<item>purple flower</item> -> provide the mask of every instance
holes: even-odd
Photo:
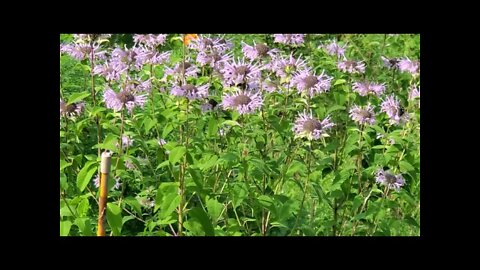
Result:
[[[415,86],[413,86],[410,91],[409,94],[408,98],[409,100],[413,100],[417,98],[420,98],[420,88]]]
[[[93,70],[93,74],[99,75],[103,77],[108,81],[113,81],[120,80],[122,74],[126,74],[126,72],[128,68],[125,66],[114,64],[110,62],[103,63],[105,64],[95,66]]]
[[[171,52],[169,51],[161,53],[160,53],[154,49],[142,48],[138,50],[138,54],[135,57],[135,66],[140,67],[146,64],[150,64],[154,65],[165,64],[168,60],[169,62],[170,58]]]
[[[200,37],[196,39],[192,39],[189,45],[189,47],[200,52],[208,52],[212,53],[216,52],[221,54],[232,47],[232,43],[228,41],[223,38],[211,38],[203,36],[200,36]]]
[[[132,145],[133,143],[133,139],[131,139],[127,136],[126,135],[122,135],[122,148],[124,149]],[[120,146],[118,144],[118,143],[116,143],[116,147]]]
[[[381,56],[381,60],[382,59],[385,66],[390,69],[394,69],[399,67],[399,60],[397,58],[393,58],[389,59],[383,56]]]
[[[405,59],[401,59],[398,64],[400,70],[402,71],[411,73],[413,75],[418,75],[419,63],[418,61],[412,61],[408,58]]]
[[[390,120],[390,124],[400,124],[401,122],[405,122],[409,119],[409,115],[407,113],[403,113],[403,110],[400,105],[400,101],[393,95],[391,95],[384,99],[381,105],[381,111],[386,113]]]
[[[352,87],[354,91],[359,93],[361,96],[365,96],[370,93],[379,96],[384,93],[385,89],[385,85],[384,83],[380,84],[376,84],[368,82],[364,81],[366,82],[357,82],[353,83],[353,87]]]
[[[126,107],[130,114],[135,106],[139,106],[143,108],[144,104],[146,101],[146,95],[135,95],[131,92],[127,90],[124,90],[119,93],[114,92],[112,89],[107,86],[104,95],[104,101],[106,104],[107,108],[111,108],[115,111],[119,111]]]
[[[110,64],[114,66],[117,69],[121,70],[130,69],[139,70],[143,67],[137,61],[136,59],[138,55],[142,54],[142,48],[137,47],[133,47],[129,49],[125,47],[125,49],[116,48],[112,51]]]
[[[69,55],[77,60],[90,59],[91,57],[92,48],[90,44],[82,43],[78,43],[80,44],[62,44],[60,47],[60,51]],[[99,45],[94,43],[93,47],[94,53],[94,57],[96,57],[100,59],[104,59],[105,58],[105,54],[106,52],[101,50]]]
[[[83,112],[85,107],[85,103],[84,102],[80,102],[69,104],[65,103],[61,98],[60,101],[60,115],[64,117],[73,117],[78,116]]]
[[[275,72],[278,77],[285,78],[290,74],[294,74],[293,73],[299,70],[307,69],[307,67],[306,62],[299,57],[297,59],[293,57],[293,54],[289,54],[291,55],[287,58],[279,57],[274,59],[270,62],[270,66],[271,70]]]
[[[346,46],[345,44],[343,48],[334,41],[333,42],[327,45],[320,47],[324,47],[329,55],[337,55],[337,57],[345,57],[345,52]]]
[[[351,73],[364,73],[365,71],[365,64],[361,61],[343,60],[345,61],[340,61],[337,66],[341,71]]]
[[[223,55],[217,52],[213,52],[211,53],[202,51],[197,54],[196,62],[200,64],[200,66],[211,65],[209,66],[216,70],[220,70],[224,67],[224,63],[228,61],[231,61],[232,57],[231,54],[227,54]]]
[[[296,73],[291,82],[291,86],[295,87],[301,92],[307,92],[308,96],[312,96],[317,93],[321,93],[329,91],[333,77],[328,76],[324,74],[324,70],[319,76],[314,75],[316,74],[310,70],[306,69]]]
[[[173,69],[169,68],[170,67],[165,67],[165,73],[164,77],[168,76],[166,75],[172,75],[175,80],[179,80],[182,78],[183,74],[183,69],[185,69],[185,78],[190,77],[197,78],[200,71],[200,69],[196,66],[186,61],[186,62],[182,63],[182,62],[177,63]]]
[[[167,34],[157,34],[159,35],[148,34],[144,35],[136,34],[132,37],[134,38],[134,42],[138,44],[142,44],[146,46],[146,47],[155,48],[160,45],[164,44],[166,40]]]
[[[255,44],[255,41],[253,46],[243,43],[242,51],[246,58],[251,59],[249,60],[254,60],[258,58],[262,58],[267,56],[268,54],[272,57],[274,57],[278,51],[277,49],[270,49],[267,45],[259,43],[260,44]]]
[[[275,92],[273,91],[277,91],[278,87],[279,88],[277,84],[277,83],[270,81],[266,81],[262,82],[262,89],[270,93]]]
[[[261,96],[258,92],[254,93],[247,91],[238,91],[232,94],[226,93],[221,104],[222,107],[226,109],[235,109],[241,114],[252,113],[263,105],[263,100]]]
[[[350,111],[350,117],[356,122],[362,125],[367,123],[371,125],[375,124],[375,114],[373,110],[373,107],[369,104],[365,107],[360,107],[356,105],[354,105],[352,109]]]
[[[161,147],[165,146],[167,142],[162,138],[158,141],[158,143],[160,146]]]
[[[184,96],[191,100],[199,99],[208,97],[208,90],[210,85],[207,82],[207,84],[197,87],[191,84],[187,84],[182,86],[181,87],[176,85],[172,87],[171,93],[172,95],[177,96]]]
[[[100,184],[100,179],[98,173],[93,180],[94,186],[97,188],[99,188]]]
[[[125,167],[130,170],[131,170],[135,169],[135,165],[129,160],[125,160],[124,163]]]
[[[261,76],[261,72],[260,72],[262,68],[257,65],[250,63],[246,63],[240,60],[237,62],[234,61],[230,62],[225,62],[225,67],[220,71],[223,77],[224,83],[227,86],[236,85],[253,81],[255,81]]]
[[[288,44],[295,45],[299,45],[303,43],[304,43],[304,34],[274,34],[274,42],[277,43]]]
[[[397,191],[399,191],[401,187],[405,184],[405,180],[401,174],[395,175],[394,175],[389,172],[384,171],[383,169],[379,169],[377,173],[376,180],[376,182],[388,187],[388,189],[393,189]]]
[[[212,110],[213,108],[213,107],[210,103],[206,102],[208,103],[204,103],[201,105],[201,109],[202,113],[204,113]]]
[[[305,110],[304,112],[299,114],[295,121],[293,129],[297,137],[303,138],[304,137],[310,140],[317,140],[323,137],[327,137],[329,136],[326,131],[335,125],[330,121],[330,116],[327,116],[324,120],[320,121],[312,116],[312,112],[310,110],[310,114],[307,114]]]

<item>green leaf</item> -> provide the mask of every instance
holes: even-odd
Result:
[[[165,183],[161,183],[157,192],[155,200],[155,205],[154,212],[155,212],[159,209],[161,205],[164,200],[164,197],[168,195],[169,194],[177,194],[178,188],[178,182],[163,182]]]
[[[399,162],[400,170],[403,173],[408,172],[416,170],[415,169],[411,164],[404,160],[403,160]]]
[[[297,160],[293,160],[286,173],[286,175],[290,177],[291,176],[298,172],[303,176],[307,170],[305,164]]]
[[[223,125],[232,126],[242,126],[236,121],[231,120],[227,120],[223,122],[222,125],[223,127]]]
[[[126,197],[124,200],[126,204],[127,204],[132,207],[137,214],[142,215],[142,212],[140,203],[135,198],[131,197]]]
[[[151,129],[157,124],[157,120],[155,119],[151,119],[151,118],[147,116],[144,120],[143,123],[145,131],[145,133],[148,133],[150,130]]]
[[[385,145],[377,145],[375,146],[374,146],[370,149],[384,149],[388,147]]]
[[[337,105],[332,105],[334,106],[330,107],[330,110],[329,108],[326,114],[329,115],[331,113],[335,111],[344,110],[347,108],[344,106]]]
[[[266,208],[274,213],[276,213],[276,209],[274,201],[271,197],[264,195],[260,195],[257,199],[260,204]]]
[[[93,175],[97,170],[97,166],[93,166],[91,165],[95,165],[98,163],[95,161],[88,161],[80,171],[77,176],[77,186],[82,193],[90,181]]]
[[[129,215],[130,216],[124,216],[122,219],[122,224],[125,224],[127,221],[135,219],[133,216]]]
[[[169,165],[169,161],[167,160],[165,160],[165,161],[159,164],[156,169],[158,169]]]
[[[211,199],[207,199],[206,206],[209,214],[212,219],[213,222],[216,223],[221,214],[224,207],[225,206],[221,203],[219,203],[216,199],[212,198]]]
[[[76,210],[79,217],[85,217],[89,209],[89,202],[87,198],[85,197],[81,199],[81,200],[78,204]]]
[[[86,217],[81,217],[83,218],[78,218],[75,220],[75,224],[79,229],[82,235],[85,236],[93,236],[93,234],[90,219]]]
[[[75,93],[72,94],[69,98],[68,104],[71,104],[82,100],[86,97],[90,95],[90,92],[86,91],[85,92]]]
[[[228,152],[223,155],[222,156],[220,159],[226,161],[228,163],[232,163],[232,164],[236,162],[239,158],[237,154],[232,152]]]
[[[179,206],[181,199],[181,197],[175,192],[176,193],[171,193],[164,196],[163,200],[161,203],[160,209],[161,209],[159,217],[163,219],[172,214],[173,211]]]
[[[67,181],[67,177],[65,173],[61,173],[60,176],[60,186],[62,190],[65,190],[67,187],[68,186]]]
[[[186,153],[186,149],[185,146],[178,146],[171,150],[170,154],[169,155],[169,161],[173,164],[177,163],[185,154]]]
[[[99,114],[99,113],[104,111],[107,109],[104,107],[100,107],[96,106],[98,107],[94,107],[90,113],[90,115],[95,116]]]
[[[73,164],[71,163],[69,163],[62,159],[60,161],[60,171],[61,171],[65,168]]]
[[[93,148],[98,148],[111,151],[116,152],[118,151],[118,147],[116,145],[118,142],[118,136],[111,133],[107,135],[104,140],[103,143],[98,144],[92,147]]]
[[[202,226],[206,236],[214,236],[215,234],[213,226],[206,212],[200,207],[195,207],[189,211],[189,215],[193,218],[191,219],[196,219]]]
[[[208,124],[208,133],[207,133],[209,137],[215,137],[217,135],[218,129],[218,123],[216,119],[212,117],[209,121]]]
[[[68,236],[72,223],[71,221],[67,220],[65,221],[60,221],[60,236]]]
[[[218,157],[215,155],[207,156],[204,162],[202,158],[202,160],[203,162],[199,164],[199,168],[204,171],[209,169],[215,165],[216,164],[217,164]]]
[[[123,223],[122,222],[121,208],[117,205],[112,203],[108,203],[106,213],[107,211],[107,220],[113,232],[114,237],[115,236],[120,236]]]
[[[245,184],[246,183],[235,183],[235,184],[232,190],[232,203],[234,208],[237,208],[243,201],[247,196],[247,188]]]
[[[162,132],[162,138],[166,138],[171,131],[173,130],[173,126],[171,124],[167,124],[164,128]]]
[[[339,79],[335,81],[334,86],[342,84],[343,84],[347,81],[344,79]]]

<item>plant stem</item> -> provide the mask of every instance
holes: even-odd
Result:
[[[381,204],[380,208],[381,210],[383,206],[388,194],[389,190],[389,188],[387,184],[385,187],[384,193],[383,195]],[[377,221],[378,213],[377,216],[375,218],[374,223],[375,225],[373,230],[371,234],[371,235],[375,235],[373,234],[375,233],[378,226],[378,219]]]
[[[363,154],[362,151],[362,142],[363,138],[364,124],[361,125],[361,126],[359,142],[358,141],[359,147],[359,153],[357,159],[357,164],[358,182],[358,189],[360,195],[362,191],[362,189],[361,178],[362,174],[361,170],[363,166],[362,165]]]
[[[307,177],[305,178],[303,194],[301,203],[300,207],[295,223],[293,227],[290,235],[293,235],[297,226],[300,216],[303,210],[305,198],[306,198],[308,184],[311,171],[311,166],[312,146],[312,140],[309,145],[309,150],[307,153]]]
[[[70,206],[67,200],[66,201],[65,193],[63,192],[59,193],[61,194],[61,196],[70,212],[75,219],[76,217],[76,216],[70,207]]]
[[[95,108],[96,106],[96,97],[95,92],[94,73],[93,74],[94,66],[94,55],[93,38],[90,43],[91,55],[90,64],[91,62],[91,71],[90,69],[91,77],[91,95],[93,99],[93,104]],[[95,115],[95,120],[97,128],[97,143],[100,144],[101,140],[101,129],[98,115]],[[101,154],[101,150],[99,147],[98,149],[98,156],[99,158]]]

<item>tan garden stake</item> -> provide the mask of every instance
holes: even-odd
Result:
[[[97,236],[105,236],[105,229],[104,225],[106,206],[108,194],[108,177],[110,172],[111,162],[111,152],[103,152],[101,156],[101,170],[100,185],[99,208],[98,225],[97,232]]]

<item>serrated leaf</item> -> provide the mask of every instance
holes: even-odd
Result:
[[[343,84],[347,81],[344,79],[339,79],[335,81],[334,86],[342,84]]]
[[[232,126],[242,126],[236,121],[231,120],[227,120],[221,123],[223,124],[220,125],[225,126],[223,125]]]
[[[224,205],[223,204],[218,202],[217,200],[213,198],[209,198],[206,203],[207,210],[213,222],[216,223],[221,214],[224,207]]]
[[[301,173],[302,176],[306,174],[305,173],[307,169],[304,163],[301,162],[297,160],[293,160],[286,173],[287,176],[291,176],[296,173],[298,172]]]
[[[121,235],[122,225],[123,225],[122,220],[121,209],[118,205],[111,203],[107,203],[107,210],[106,208],[107,216],[107,220],[113,232],[114,237],[115,236],[119,236]]]
[[[91,165],[95,165],[98,163],[95,161],[88,161],[80,171],[77,176],[77,183],[76,181],[77,186],[82,193],[84,189],[85,189],[91,179],[93,175],[97,170],[97,166],[93,166]]]
[[[85,217],[89,209],[89,202],[87,198],[83,198],[78,204],[76,210],[79,217]]]
[[[124,200],[126,204],[127,204],[132,207],[137,214],[142,215],[142,212],[140,203],[135,198],[131,197],[126,197]]]
[[[236,162],[239,158],[237,154],[232,152],[228,152],[223,155],[222,156],[220,159],[229,162],[227,163],[232,163]]]
[[[232,203],[234,208],[237,208],[243,201],[247,196],[248,192],[247,193],[247,188],[245,184],[246,183],[236,183],[233,188],[231,194],[232,192]]]
[[[129,215],[130,216],[124,216],[122,219],[122,225],[126,223],[127,221],[135,219],[133,216]]]
[[[416,170],[415,169],[411,164],[404,160],[403,160],[399,162],[400,170],[403,173],[408,172]]]
[[[92,228],[91,226],[90,219],[86,217],[81,217],[83,218],[78,218],[75,220],[75,224],[79,229],[80,231],[83,236],[93,236]]]
[[[201,225],[206,236],[214,236],[215,234],[213,226],[206,212],[200,207],[195,207],[189,211],[189,215],[194,219],[196,219]]]
[[[167,124],[164,128],[162,132],[162,138],[166,138],[171,131],[173,130],[173,126],[171,124]]]
[[[328,115],[333,112],[335,111],[344,110],[347,108],[344,106],[337,105],[333,105],[333,106],[329,108],[326,114]]]
[[[209,137],[215,137],[217,135],[218,129],[218,123],[217,119],[211,117],[208,123],[208,133],[207,133]]]
[[[90,95],[90,92],[84,91],[86,92],[73,93],[69,98],[68,104],[71,104],[82,100]]]
[[[60,221],[60,236],[68,236],[72,223],[71,221],[67,220],[65,221]]]
[[[158,169],[169,165],[169,160],[166,160],[164,161],[158,165],[156,169]]]
[[[69,163],[62,159],[60,161],[60,171],[61,171],[65,168],[73,164],[71,163]]]
[[[170,151],[169,157],[169,161],[173,164],[175,164],[185,155],[186,151],[186,147],[184,146],[178,146],[176,147]]]
[[[151,119],[151,118],[147,116],[146,118],[145,116],[143,123],[145,131],[145,133],[148,133],[150,130],[151,129],[157,124],[157,120],[155,119]]]
[[[172,214],[173,211],[179,206],[181,199],[181,197],[176,193],[170,193],[163,197],[163,201],[161,203],[160,209],[161,209],[159,217],[163,219]]]

